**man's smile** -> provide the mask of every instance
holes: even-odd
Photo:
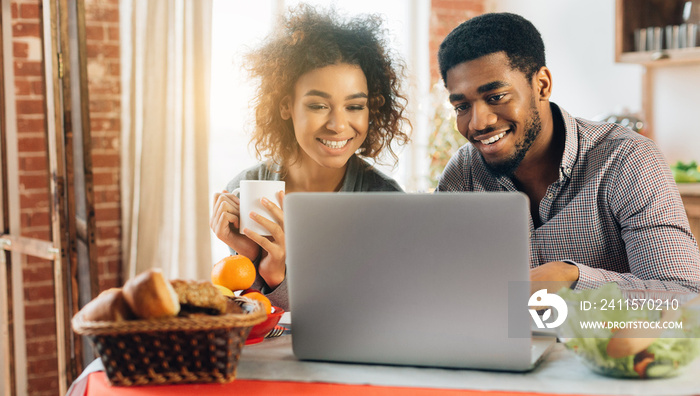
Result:
[[[499,140],[503,137],[505,136],[506,132],[504,131],[487,139],[479,140],[482,144],[488,145],[493,143]]]

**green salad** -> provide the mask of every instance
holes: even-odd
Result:
[[[688,163],[685,163],[681,161],[677,161],[676,163],[671,165],[671,169],[674,179],[678,183],[691,183],[700,182],[700,170],[696,161],[692,161]]]
[[[683,329],[667,329],[661,337],[657,338],[644,350],[635,354],[618,358],[608,356],[608,345],[615,330],[607,328],[591,329],[581,329],[577,327],[581,321],[605,321],[618,322],[643,321],[658,321],[660,315],[660,311],[615,309],[601,310],[589,310],[579,309],[582,301],[624,301],[623,295],[616,283],[610,283],[598,289],[579,291],[563,289],[558,293],[567,303],[569,309],[567,319],[560,329],[561,338],[567,348],[575,352],[594,371],[608,376],[630,378],[659,378],[678,374],[678,369],[688,364],[700,355],[700,308],[683,308],[680,319],[683,323]]]

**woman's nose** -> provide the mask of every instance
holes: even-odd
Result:
[[[331,112],[329,119],[326,126],[330,130],[340,133],[344,131],[346,127],[347,123],[347,118],[343,110],[338,109]]]

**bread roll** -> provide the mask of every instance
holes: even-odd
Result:
[[[179,302],[181,306],[182,310],[187,310],[191,312],[200,312],[215,315],[221,314],[225,312],[227,303],[226,298],[211,282],[202,281],[180,280],[172,280],[171,283],[179,298]]]
[[[121,288],[112,288],[104,291],[82,308],[83,318],[86,321],[122,321],[131,319],[134,317],[133,313],[126,302]]]
[[[142,319],[150,319],[176,316],[180,310],[180,306],[177,295],[172,286],[164,277],[160,269],[152,269],[142,273],[126,282],[123,288],[123,293],[127,303],[136,316]]]

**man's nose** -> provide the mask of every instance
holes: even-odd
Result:
[[[492,125],[496,123],[498,117],[492,111],[489,105],[479,103],[475,103],[472,107],[471,112],[471,116],[469,124],[470,129],[477,131],[483,130]]]
[[[344,131],[346,127],[347,123],[347,118],[345,112],[341,109],[334,109],[330,114],[329,119],[326,126],[330,130],[340,133]]]

